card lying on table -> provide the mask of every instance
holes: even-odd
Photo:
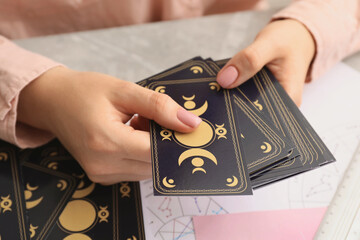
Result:
[[[25,199],[23,194],[22,177],[19,163],[17,157],[17,153],[18,149],[16,147],[2,141],[0,141],[0,227],[0,239],[9,239],[30,240],[29,230],[29,225],[26,219],[26,215]]]
[[[161,93],[167,94],[187,110],[201,117],[203,121],[193,133],[183,134],[164,128],[153,122],[151,127],[152,158],[154,191],[154,195],[204,195],[251,194],[251,188],[259,187],[315,168],[335,160],[324,144],[280,85],[266,68],[261,71],[242,85],[234,89],[228,90],[222,89],[216,82],[216,75],[222,67],[226,65],[227,60],[213,61],[211,58],[204,60],[198,56],[152,77],[139,82],[140,85]]]
[[[33,150],[23,152],[19,157],[25,162],[23,166],[39,169],[46,168],[48,173],[52,170],[52,174],[56,176],[74,176],[78,179],[79,183],[73,193],[67,201],[63,209],[54,221],[56,223],[46,233],[47,239],[107,239],[111,240],[124,239],[145,239],[142,215],[142,208],[140,198],[139,182],[122,182],[109,186],[105,186],[91,182],[75,159],[69,154],[57,140],[55,140],[40,148]],[[46,193],[52,192],[49,189]]]

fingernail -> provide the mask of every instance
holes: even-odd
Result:
[[[228,87],[235,82],[239,75],[237,69],[233,66],[229,66],[220,73],[217,77],[217,81],[221,86],[225,88]]]
[[[177,113],[177,116],[180,121],[186,125],[190,126],[192,128],[196,128],[202,121],[203,120],[199,117],[190,112],[185,110],[185,109],[180,108]]]

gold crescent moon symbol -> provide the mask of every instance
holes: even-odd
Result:
[[[207,173],[205,169],[201,168],[194,168],[192,172],[192,174],[193,174],[198,171],[204,172],[206,174]]]
[[[261,111],[263,108],[263,106],[257,101],[259,100],[257,100],[253,102],[256,107]]]
[[[88,195],[95,189],[95,185],[97,184],[93,183],[86,188],[78,190],[75,191],[72,197],[73,198],[77,199],[86,197]]]
[[[234,175],[233,178],[227,178],[227,180],[225,180],[229,183],[225,185],[228,185],[226,186],[232,187],[236,186],[238,184],[238,180]]]
[[[40,197],[39,199],[31,201],[26,201],[26,209],[30,209],[36,207],[39,203],[40,205],[40,203],[43,199],[43,197]]]
[[[165,93],[165,91],[166,87],[164,86],[157,86],[159,87],[155,88],[155,92]]]
[[[176,186],[174,183],[173,185],[174,181],[175,180],[171,179],[167,180],[167,177],[164,177],[162,181],[163,185],[167,187],[168,188],[172,188]]]
[[[31,187],[31,186],[28,182],[26,185],[27,190],[32,191],[33,191],[37,190],[39,186]]]
[[[57,170],[58,168],[58,163],[56,162],[52,162],[50,163],[46,166],[50,169]]]
[[[82,187],[86,184],[85,183],[82,179],[77,187],[77,189],[79,189],[84,188]]]
[[[194,74],[203,73],[203,69],[201,67],[197,66],[194,66],[189,69],[194,73]]]
[[[63,240],[93,240],[90,237],[84,234],[78,233],[74,233],[76,234],[72,234],[64,238]]]
[[[217,165],[217,160],[215,156],[210,152],[204,149],[198,148],[192,148],[194,149],[189,149],[184,152],[179,156],[178,161],[178,165],[180,166],[184,160],[190,157],[196,156],[200,156],[205,157],[211,160]]]
[[[263,153],[267,153],[271,151],[272,149],[271,145],[269,143],[265,142],[264,143],[263,141],[264,145],[261,145],[261,149],[263,150]]]
[[[127,240],[136,240],[138,239],[134,236],[130,237],[132,238],[127,238]],[[0,238],[0,240],[1,240],[1,239]]]
[[[2,160],[6,161],[8,158],[8,154],[3,152],[1,153],[0,154],[0,162]]]
[[[61,179],[60,179],[57,185],[57,186],[60,190],[61,191],[65,190],[67,187],[67,182],[65,180]]]
[[[35,230],[38,229],[38,226],[33,226],[31,223],[30,226],[30,230],[29,228],[30,233],[30,237],[33,238],[35,236],[36,232]]]
[[[220,87],[221,88],[219,84],[215,82],[211,82],[213,83],[209,83],[210,89],[213,90],[220,91]]]
[[[204,103],[200,108],[192,110],[187,110],[190,112],[198,116],[199,116],[206,112],[206,111],[208,107],[208,103],[206,100]]]
[[[192,101],[195,97],[195,95],[194,95],[190,97],[188,97],[182,96],[182,98],[186,101]]]

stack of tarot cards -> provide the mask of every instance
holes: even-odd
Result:
[[[226,64],[227,60],[216,61],[197,57],[137,83],[155,91],[169,95],[179,104],[187,110],[200,117],[203,121],[194,132],[186,134],[172,131],[152,122],[150,126],[152,149],[153,185],[155,195],[174,195],[178,196],[195,195],[247,195],[252,194],[252,189],[264,186],[335,161],[333,156],[293,102],[269,70],[265,68],[259,72],[252,78],[237,88],[228,90],[220,87],[216,80],[216,76],[219,70]]]
[[[150,124],[150,138],[152,146],[153,184],[155,195],[173,195],[177,196],[198,195],[250,195],[253,189],[296,175],[334,161],[335,159],[304,117],[276,80],[267,69],[263,69],[251,79],[237,88],[229,90],[221,88],[216,81],[216,75],[227,60],[215,61],[196,57],[156,75],[138,82],[139,85],[170,96],[187,110],[202,118],[202,122],[194,132],[186,134],[167,129],[154,122]],[[27,240],[53,239],[76,240],[101,239],[117,239],[136,240],[145,239],[139,186],[139,182],[123,182],[110,186],[104,186],[91,182],[75,159],[68,153],[58,140],[53,141],[39,148],[22,150],[5,142],[0,142],[0,240],[16,239]]]
[[[0,142],[0,240],[38,240],[42,239],[55,240],[59,239],[70,240],[84,240],[95,239],[114,240],[123,239],[138,240],[145,239],[139,186],[139,182],[123,182],[110,186],[104,186],[91,182],[78,164],[58,141],[54,140],[45,146],[31,150],[21,150],[4,142]]]

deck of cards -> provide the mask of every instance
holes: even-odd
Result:
[[[335,161],[333,156],[270,71],[265,68],[258,73],[254,77],[235,89],[223,89],[216,81],[216,76],[219,70],[226,64],[227,60],[216,61],[196,57],[156,75],[139,82],[139,85],[170,96],[185,109],[200,117],[203,121],[195,131],[187,134],[179,133],[163,127],[152,121],[150,126],[152,153],[153,185],[155,195],[183,196],[194,195],[251,195],[253,189],[281,180]]]
[[[163,94],[167,94],[185,109],[200,117],[203,121],[194,132],[185,134],[162,127],[155,122],[150,123],[150,132],[154,194],[173,196],[234,195],[250,195],[254,189],[305,172],[336,160],[319,137],[268,69],[262,70],[241,86],[230,90],[221,88],[216,79],[217,72],[226,64],[227,60],[216,61],[196,57],[158,74],[136,83],[142,86]],[[54,239],[74,240],[87,239],[125,239],[138,240],[145,239],[139,182],[123,182],[110,186],[104,186],[91,182],[75,159],[68,153],[57,139],[39,148],[23,150],[4,142],[0,142],[0,240],[15,239],[27,240]]]
[[[0,142],[0,240],[8,240],[54,240],[58,239],[71,240],[106,239],[117,240],[122,239],[145,240],[139,182],[123,182],[110,186],[103,186],[90,181],[83,170],[77,162],[58,141],[54,140],[42,147],[35,149],[21,150],[4,142]]]

